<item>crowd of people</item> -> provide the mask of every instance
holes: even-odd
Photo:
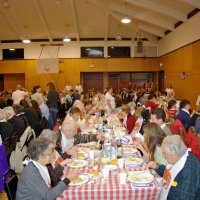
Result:
[[[167,195],[170,200],[183,195],[183,199],[198,199],[200,196],[200,107],[199,102],[196,109],[192,110],[190,101],[185,99],[181,100],[177,97],[171,85],[163,92],[154,91],[150,88],[145,89],[137,88],[133,90],[129,90],[125,88],[114,94],[112,87],[108,87],[107,90],[102,92],[92,89],[84,92],[82,86],[78,83],[74,90],[68,82],[63,91],[57,90],[53,82],[49,82],[47,93],[42,93],[39,85],[33,87],[32,93],[26,90],[20,85],[17,85],[16,90],[11,93],[5,91],[1,92],[0,99],[0,132],[3,142],[14,133],[18,133],[19,139],[29,125],[35,132],[37,138],[31,141],[28,147],[28,156],[30,159],[28,164],[24,169],[19,180],[17,194],[17,200],[34,199],[54,199],[65,190],[66,186],[79,175],[77,171],[72,171],[63,178],[63,173],[64,165],[72,158],[77,158],[76,144],[94,141],[104,141],[104,136],[102,133],[92,134],[84,134],[80,132],[88,125],[90,116],[98,114],[98,116],[117,114],[119,119],[133,139],[133,144],[141,153],[144,158],[148,163],[148,167],[154,169],[161,176],[165,177],[166,171],[171,172],[172,176],[168,182],[168,186],[163,195]],[[137,137],[134,133],[134,131],[140,123],[139,131],[142,137]],[[173,182],[179,185],[177,187],[173,186]]]

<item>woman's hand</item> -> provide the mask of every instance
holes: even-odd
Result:
[[[146,169],[147,171],[149,168],[154,169],[158,169],[159,165],[155,162],[153,161],[151,161],[147,164]]]
[[[68,174],[67,173],[67,178],[71,181],[77,178],[79,174],[78,171],[79,170],[70,170]]]
[[[67,151],[68,154],[75,158],[77,157],[77,148],[75,147],[73,147]]]
[[[142,143],[138,142],[139,141],[134,141],[133,144],[134,147],[142,151],[143,151],[144,147],[143,147]]]

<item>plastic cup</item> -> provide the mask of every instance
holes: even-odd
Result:
[[[109,177],[109,173],[110,169],[106,167],[105,166],[102,170],[102,174],[104,179],[110,178]]]
[[[127,174],[124,172],[120,173],[119,174],[119,180],[120,184],[126,184],[126,178]]]
[[[94,159],[94,150],[90,150],[89,153],[89,159],[92,160]]]
[[[123,169],[124,167],[124,158],[119,158],[118,161],[118,165],[120,169]]]

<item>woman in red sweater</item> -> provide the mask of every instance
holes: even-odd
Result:
[[[136,120],[134,116],[132,115],[131,114],[131,110],[129,106],[128,105],[124,105],[121,107],[121,111],[123,112],[121,112],[123,119],[123,123],[127,129],[129,135],[131,133],[135,125]]]

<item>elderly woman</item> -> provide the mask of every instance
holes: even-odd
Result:
[[[51,187],[51,181],[46,165],[49,164],[52,158],[53,153],[54,149],[54,145],[51,141],[47,139],[38,138],[30,142],[28,149],[28,155],[31,160],[27,166],[23,170],[18,182],[16,197],[16,200],[37,200],[41,199],[46,200],[53,200],[66,189],[66,186],[70,183],[70,179],[71,180],[77,176],[76,172],[70,172],[70,174],[68,174],[68,178],[66,178],[62,181],[59,182],[56,187]]]
[[[121,108],[121,112],[123,123],[127,130],[129,135],[131,133],[135,125],[136,120],[134,116],[131,114],[131,110],[129,106],[127,105],[123,105]]]
[[[50,175],[51,181],[53,186],[57,185],[63,175],[64,166],[71,160],[69,159],[67,159],[63,160],[62,158],[56,150],[53,152],[52,159],[49,164],[46,165],[46,166],[48,169]],[[44,129],[41,133],[39,137],[39,138],[48,139],[54,144],[54,147],[56,147],[56,143],[58,138],[57,134],[52,131],[49,129]],[[70,155],[69,156],[70,158]]]
[[[160,164],[166,165],[167,163],[167,161],[163,158],[161,150],[161,146],[162,142],[165,137],[165,133],[163,131],[160,127],[160,126],[155,123],[149,123],[144,126],[144,142],[140,141],[137,141],[137,138],[134,142],[135,147],[142,151],[142,152],[147,159],[151,161],[154,161]]]
[[[176,135],[172,135],[167,137],[163,140],[162,147],[162,152],[164,156],[168,163],[166,167],[162,165],[158,165],[157,163],[153,162],[148,163],[147,167],[150,168],[155,169],[156,172],[165,179],[165,185],[162,189],[160,196],[160,199],[165,200],[200,200],[200,164],[196,157],[191,153],[189,151],[182,140],[180,136]]]

